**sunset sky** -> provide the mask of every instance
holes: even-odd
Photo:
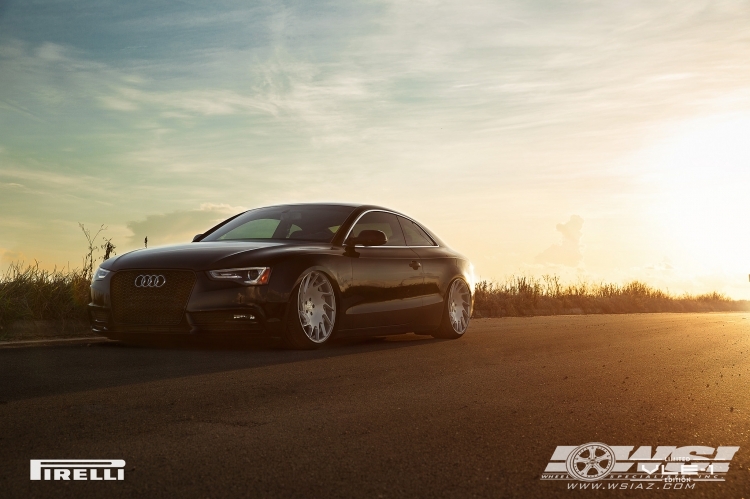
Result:
[[[86,243],[77,225],[105,226],[119,253],[141,246],[146,235],[151,246],[186,241],[219,220],[248,208],[285,202],[346,201],[381,204],[415,217],[472,260],[480,277],[501,280],[512,273],[623,283],[636,278],[675,293],[717,291],[750,300],[750,3],[737,1],[469,1],[213,2],[0,0],[0,270],[13,260],[40,261],[43,266],[80,266]]]

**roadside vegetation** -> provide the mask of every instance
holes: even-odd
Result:
[[[577,314],[622,314],[629,313],[750,311],[750,301],[737,301],[717,293],[675,296],[637,281],[623,285],[580,282],[573,284],[563,284],[558,276],[531,277],[513,276],[501,283],[482,281],[476,287],[474,317],[496,317]],[[115,247],[110,240],[100,235],[106,228],[102,226],[93,233],[81,225],[87,244],[81,268],[45,270],[36,262],[32,264],[12,263],[0,277],[0,340],[88,334],[86,306],[89,300],[89,285],[97,264],[115,254]]]
[[[579,314],[619,314],[630,313],[750,311],[750,302],[733,300],[718,293],[674,296],[636,281],[620,286],[613,284],[594,284],[583,282],[564,285],[556,275],[539,278],[514,276],[500,284],[482,280],[476,287],[474,317],[492,317]],[[80,323],[86,321],[86,305],[89,300],[89,286],[94,265],[81,269],[57,269],[50,271],[41,269],[37,263],[25,266],[21,263],[13,263],[0,278],[0,328],[6,328],[18,321],[55,321],[62,330],[80,327]]]
[[[50,271],[42,269],[36,262],[30,266],[19,263],[12,263],[0,279],[0,338],[3,331],[18,321],[53,321],[64,333],[79,327],[81,322],[86,320],[86,306],[89,300],[90,272],[86,269],[57,269]]]
[[[32,264],[21,262],[12,263],[0,277],[0,341],[43,338],[57,336],[90,335],[87,324],[87,312],[86,307],[89,301],[89,286],[94,271],[100,262],[115,254],[115,247],[111,240],[100,235],[107,229],[103,225],[93,232],[79,224],[87,243],[87,248],[82,260],[82,268],[42,269],[37,261]]]
[[[634,281],[624,285],[581,282],[573,284],[563,284],[558,276],[546,276],[541,278],[512,276],[502,283],[482,281],[476,286],[474,317],[493,317],[580,314],[622,314],[629,313],[750,311],[750,301],[745,300],[737,301],[716,292],[699,295],[673,295],[638,281]]]

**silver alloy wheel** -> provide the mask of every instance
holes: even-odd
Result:
[[[302,328],[309,339],[316,343],[322,343],[326,341],[332,332],[335,323],[336,307],[335,295],[331,283],[323,273],[316,271],[311,271],[301,281],[298,294],[298,314]]]
[[[463,334],[468,326],[470,317],[471,295],[467,284],[461,279],[456,279],[452,284],[449,295],[449,316],[451,324],[455,332],[459,334]]]

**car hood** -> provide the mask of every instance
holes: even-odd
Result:
[[[104,262],[103,268],[115,271],[126,269],[175,269],[182,268],[196,270],[205,270],[253,265],[249,258],[256,260],[256,256],[262,259],[291,246],[299,246],[281,242],[200,242],[135,250]]]

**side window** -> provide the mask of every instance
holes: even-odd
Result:
[[[387,243],[383,246],[405,246],[405,242],[402,231],[396,216],[389,213],[375,211],[365,214],[354,226],[351,233],[352,236],[358,236],[362,230],[378,230],[384,232],[387,237]]]
[[[401,217],[397,217],[403,229],[407,245],[412,246],[437,246],[434,242],[421,227],[410,220]]]

